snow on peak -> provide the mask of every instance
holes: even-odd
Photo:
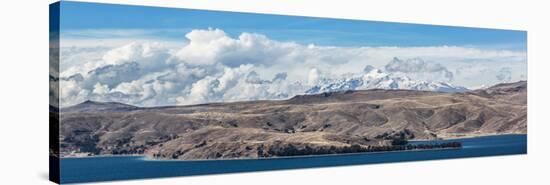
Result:
[[[453,92],[463,92],[469,90],[460,86],[455,86],[446,82],[434,81],[424,81],[414,80],[407,76],[388,73],[368,65],[363,71],[363,73],[349,77],[330,79],[323,79],[318,81],[316,85],[305,91],[306,94],[316,94],[326,92],[331,92],[351,90],[381,89],[404,89],[426,91]]]

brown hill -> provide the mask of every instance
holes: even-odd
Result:
[[[297,96],[288,100],[278,101],[257,101],[226,103],[215,103],[202,105],[142,108],[116,103],[87,102],[71,107],[61,109],[60,120],[61,154],[66,157],[84,152],[93,155],[106,154],[144,154],[157,158],[184,159],[247,158],[273,156],[289,150],[311,151],[311,154],[322,152],[336,153],[344,148],[356,145],[364,147],[391,145],[391,141],[396,138],[411,139],[434,139],[527,132],[527,81],[497,85],[490,88],[462,93],[449,93],[403,90],[375,90],[350,91]]]

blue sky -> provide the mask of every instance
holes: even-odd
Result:
[[[178,40],[183,38],[186,33],[194,29],[218,28],[223,30],[234,38],[243,32],[251,32],[265,35],[272,39],[282,41],[291,41],[303,44],[309,44],[339,46],[397,46],[401,47],[414,46],[460,46],[490,49],[501,49],[526,51],[527,32],[523,31],[473,28],[440,26],[352,20],[258,14],[167,8],[104,4],[63,1],[61,7],[61,30],[64,38],[84,39],[89,38],[122,38],[129,35],[146,38],[165,40]],[[119,30],[116,32],[97,32],[97,30]],[[128,29],[128,33],[120,32]]]
[[[60,42],[60,73],[62,90],[60,99],[62,106],[71,105],[87,100],[122,102],[140,106],[181,105],[215,102],[282,99],[305,93],[312,88],[338,83],[349,78],[358,79],[377,78],[381,80],[367,80],[359,89],[385,88],[386,77],[412,80],[403,82],[397,88],[413,88],[414,84],[426,82],[443,82],[472,89],[480,88],[503,82],[513,82],[527,79],[527,53],[526,45],[527,33],[522,31],[456,27],[307,17],[227,12],[136,6],[73,2],[63,1],[61,5]],[[365,71],[366,67],[379,69]]]

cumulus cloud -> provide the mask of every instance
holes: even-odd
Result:
[[[245,63],[252,63],[258,65],[271,65],[283,59],[294,51],[295,48],[300,47],[296,44],[290,43],[283,43],[268,39],[266,36],[252,33],[243,33],[236,39],[231,38],[223,31],[219,29],[210,29],[206,30],[194,30],[185,35],[190,43],[176,53],[177,57],[189,64],[200,65],[208,65],[216,63],[220,63],[228,66],[235,67]]]
[[[451,81],[463,86],[480,86],[480,82],[491,84],[501,81],[498,70],[495,66],[508,67],[513,75],[509,75],[510,80],[519,80],[526,76],[526,52],[499,50],[488,50],[450,46],[416,47],[346,47],[307,45],[273,40],[264,35],[252,33],[243,33],[236,37],[231,37],[221,29],[206,29],[189,31],[182,40],[182,46],[167,45],[160,42],[134,42],[118,47],[109,48],[97,46],[80,48],[70,47],[61,49],[60,76],[60,96],[61,106],[68,106],[90,99],[100,101],[115,101],[143,106],[151,106],[268,99],[285,99],[301,93],[327,78],[345,78],[351,73],[364,73],[379,68],[391,73],[401,73],[416,79],[438,81]]]
[[[92,92],[93,93],[100,95],[101,95],[105,94],[109,92],[109,87],[107,85],[103,85],[100,83],[96,83],[94,86],[94,88]]]
[[[454,74],[442,65],[438,63],[434,63],[426,62],[420,58],[415,58],[404,60],[400,59],[396,57],[392,59],[392,61],[385,65],[384,69],[389,72],[397,72],[415,75],[430,75],[434,74],[437,75],[441,75],[445,79],[452,82]]]
[[[314,68],[310,70],[308,76],[307,83],[310,85],[314,85],[316,84],[323,79],[321,72],[316,68]]]
[[[117,66],[129,63],[134,63],[155,69],[161,68],[165,67],[167,60],[171,55],[169,49],[158,43],[138,43],[134,42],[126,45],[108,50],[98,49],[95,51],[90,51],[83,57],[76,57],[71,60],[69,57],[71,55],[71,51],[62,50],[61,57],[62,55],[62,61],[59,66],[62,70],[60,76],[65,77],[76,74],[80,74],[84,76],[88,75],[90,71],[110,66]],[[92,54],[99,55],[101,57],[91,57]]]

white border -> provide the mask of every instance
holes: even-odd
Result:
[[[528,30],[529,81],[529,107],[528,122],[529,144],[528,155],[399,163],[263,172],[125,181],[120,181],[105,184],[249,184],[341,184],[345,183],[368,184],[500,184],[532,184],[547,182],[547,168],[549,152],[548,146],[550,126],[548,117],[549,93],[548,72],[550,60],[548,49],[550,31],[548,21],[546,17],[550,17],[544,1],[483,1],[465,0],[452,2],[436,0],[395,0],[375,1],[329,0],[325,1],[311,0],[284,1],[278,0],[178,0],[166,1],[136,0],[89,0],[96,2],[103,2],[203,9],[310,16],[446,25],[523,30]],[[0,184],[52,184],[47,181],[48,165],[47,121],[48,83],[46,79],[48,66],[48,10],[47,5],[54,1],[30,0],[28,1],[6,1],[3,5],[0,18],[2,25],[0,78],[3,82],[0,97],[2,117],[0,133],[0,167],[1,173]]]

